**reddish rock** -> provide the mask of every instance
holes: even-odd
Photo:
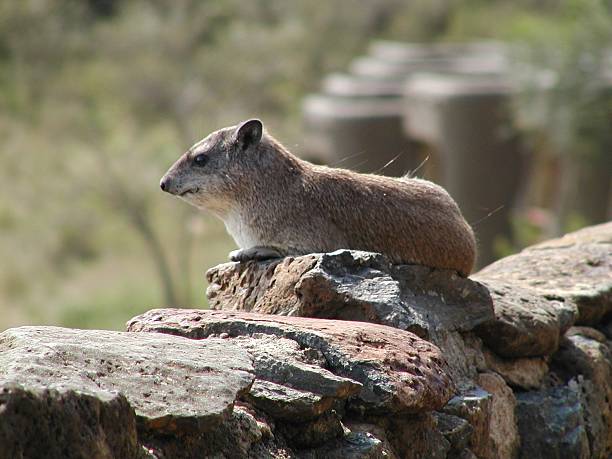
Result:
[[[486,363],[486,367],[498,374],[504,379],[506,383],[512,387],[524,390],[532,390],[541,388],[549,371],[549,368],[546,359],[541,357],[528,358],[506,359],[498,356],[489,350],[485,349],[484,356]]]
[[[411,333],[380,325],[355,322],[275,316],[239,312],[168,309],[156,309],[136,317],[127,324],[128,331],[169,333],[194,339],[201,339],[226,332],[230,338],[263,334],[279,336],[296,341],[302,348],[306,347],[322,353],[331,371],[340,376],[352,379],[364,385],[360,394],[349,401],[349,409],[365,410],[371,413],[411,413],[439,409],[449,400],[454,391],[454,386],[447,372],[447,366],[437,347]]]
[[[516,400],[512,390],[508,387],[500,376],[494,373],[483,373],[478,376],[477,382],[481,387],[492,395],[491,404],[491,413],[489,421],[489,444],[490,450],[488,456],[492,459],[512,459],[517,457],[520,443],[516,419],[515,416]]]

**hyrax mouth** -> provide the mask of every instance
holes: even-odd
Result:
[[[183,197],[188,195],[191,194],[195,194],[200,191],[198,187],[194,187],[196,188],[191,188],[184,191],[179,194],[179,196]]]

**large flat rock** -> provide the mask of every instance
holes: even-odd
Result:
[[[30,425],[31,438],[64,429],[63,425],[52,427],[58,417],[53,408],[63,403],[78,406],[77,411],[82,409],[80,400],[97,400],[91,404],[113,404],[126,409],[134,410],[137,427],[141,429],[168,433],[179,432],[203,432],[216,427],[227,419],[231,413],[235,399],[249,389],[254,379],[254,372],[250,355],[244,349],[220,339],[196,341],[168,335],[68,329],[56,327],[23,327],[8,330],[0,334],[0,388],[4,388],[3,398],[10,404],[16,397],[27,398],[38,414],[37,422]],[[0,410],[0,432],[9,432],[20,413],[10,410]],[[129,404],[122,405],[119,393]],[[113,431],[108,431],[107,436],[112,437]],[[68,443],[73,439],[63,438]]]
[[[380,254],[358,251],[340,250],[335,252],[255,262],[223,264],[210,269],[206,274],[210,285],[207,294],[212,309],[247,311],[269,314],[338,319],[377,323],[409,331],[426,338],[437,332],[468,331],[494,317],[492,303],[486,288],[451,271],[433,269],[416,265],[393,265]]]
[[[320,356],[327,369],[339,377],[346,390],[354,390],[346,382],[347,378],[361,385],[359,393],[348,401],[347,409],[373,414],[412,413],[441,408],[453,394],[454,386],[447,372],[447,367],[439,348],[409,332],[379,325],[357,322],[262,315],[242,312],[168,309],[155,309],[128,321],[127,330],[134,332],[154,332],[178,335],[198,340],[215,336],[225,336],[237,343],[248,337],[255,338],[268,335],[293,341],[304,351]],[[276,383],[286,383],[292,372],[275,372]],[[283,405],[280,398],[297,395],[277,392],[277,409]],[[304,402],[316,404],[316,399],[311,399]],[[257,390],[261,395],[263,388],[258,385]]]
[[[482,282],[494,280],[521,287],[530,289],[543,299],[576,306],[578,310],[577,324],[595,325],[612,313],[612,221],[571,233],[561,238],[551,240],[525,249],[518,254],[504,258],[486,267],[473,277]]]

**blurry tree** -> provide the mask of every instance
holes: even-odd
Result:
[[[158,190],[159,177],[180,154],[209,131],[257,115],[288,145],[299,142],[300,100],[305,93],[316,89],[323,73],[341,69],[375,37],[421,40],[518,37],[540,42],[552,69],[563,66],[555,103],[548,101],[549,114],[568,121],[561,133],[571,134],[562,151],[574,152],[584,139],[599,138],[609,114],[598,103],[597,84],[590,78],[610,33],[608,9],[603,2],[583,0],[516,1],[452,0],[382,0],[375,2],[290,0],[216,1],[164,0],[0,0],[0,260],[0,309],[7,303],[24,306],[35,291],[37,302],[60,295],[60,287],[77,274],[110,260],[125,263],[114,268],[116,279],[155,287],[160,285],[166,304],[193,304],[195,272],[200,271],[193,258],[202,245],[215,254],[198,264],[211,264],[221,261],[216,245],[228,243],[212,230],[204,238],[192,231],[194,214],[189,206],[169,199]],[[570,44],[553,60],[558,40]],[[558,108],[572,102],[571,116]],[[556,140],[565,138],[556,133],[547,137]],[[158,276],[156,281],[149,279],[149,271]]]
[[[133,247],[131,235],[139,237],[154,266],[167,304],[192,304],[194,236],[191,229],[192,208],[162,196],[157,187],[160,176],[179,154],[206,133],[249,116],[259,116],[286,141],[297,141],[299,100],[305,92],[315,88],[322,73],[342,66],[374,36],[384,31],[402,2],[387,0],[355,7],[350,0],[322,3],[303,1],[258,0],[246,3],[235,0],[208,2],[195,1],[115,0],[25,0],[21,2],[0,2],[0,114],[1,154],[0,189],[5,197],[0,204],[0,257],[7,261],[0,269],[0,301],[15,301],[33,289],[53,295],[59,284],[79,269],[113,252],[134,257],[139,252]],[[123,228],[132,228],[129,236]]]

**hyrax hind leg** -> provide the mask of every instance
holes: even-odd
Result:
[[[243,262],[251,260],[257,260],[257,261],[270,259],[273,258],[279,258],[284,255],[277,249],[273,247],[256,246],[249,248],[245,249],[241,249],[235,250],[229,253],[229,257],[231,261]]]

